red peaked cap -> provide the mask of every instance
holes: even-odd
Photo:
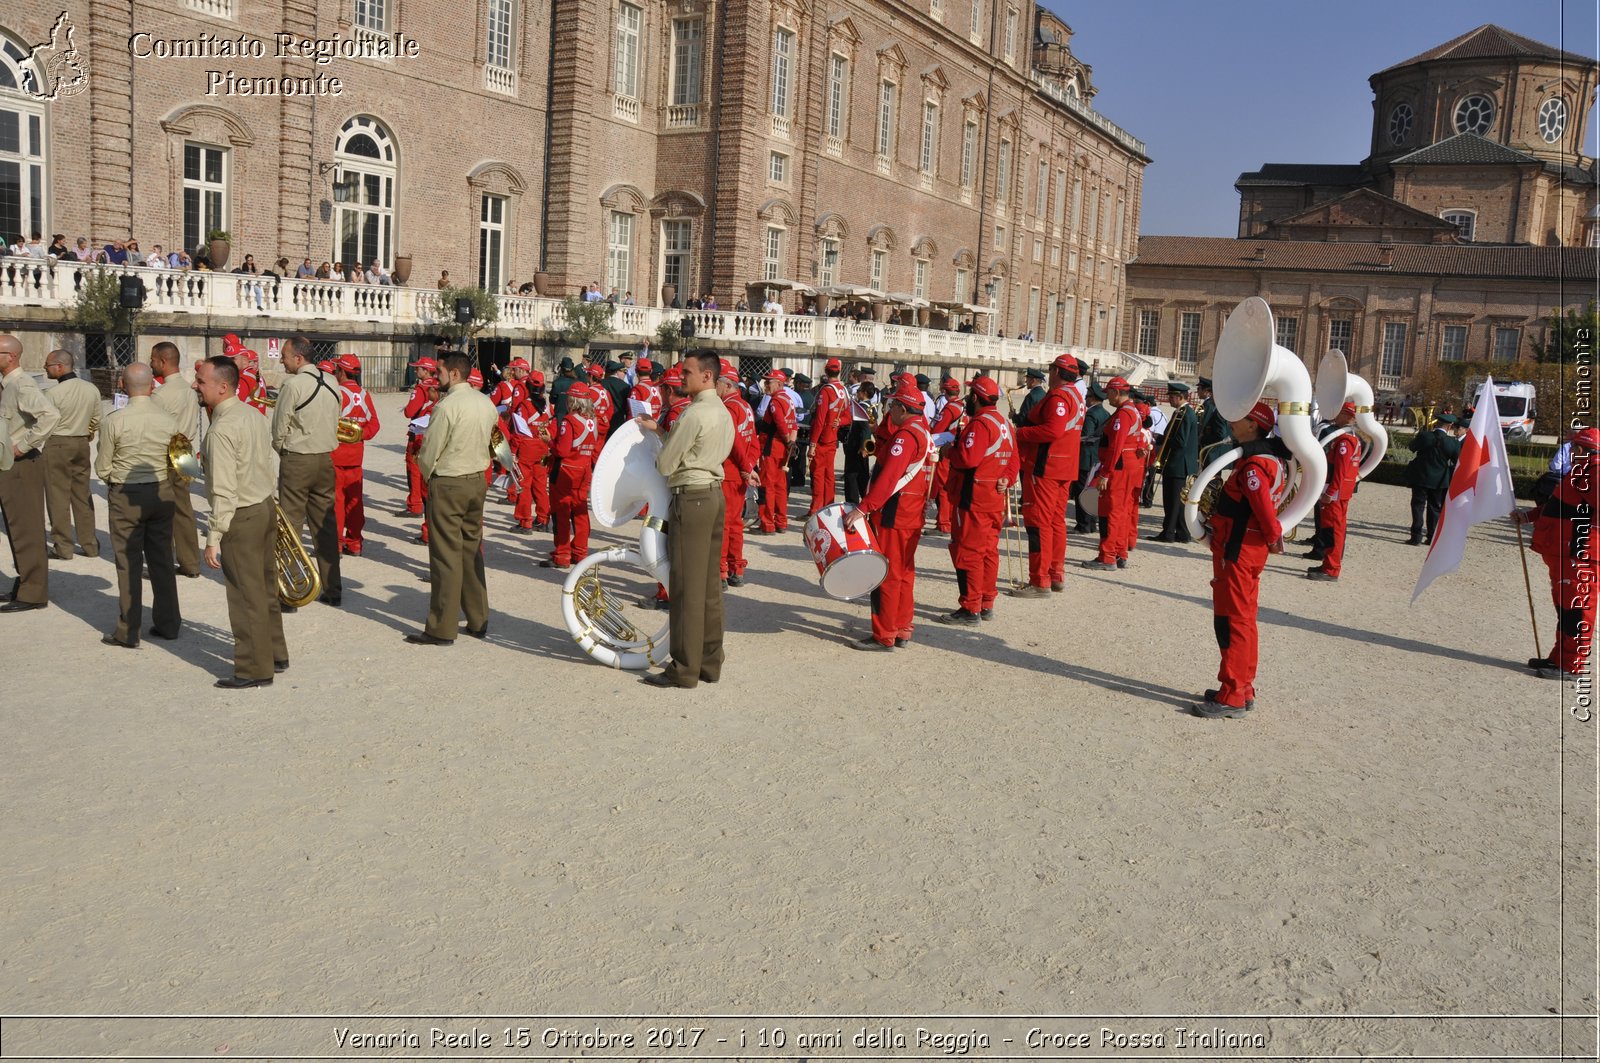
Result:
[[[1269,432],[1274,428],[1276,421],[1276,414],[1274,408],[1266,402],[1257,402],[1247,415],[1246,419],[1257,423],[1264,433]]]
[[[1345,402],[1340,408],[1339,412],[1342,416],[1344,414],[1355,415],[1357,412],[1356,405],[1352,402]]]
[[[997,399],[999,395],[999,387],[997,382],[992,378],[985,376],[977,376],[968,384],[971,391],[983,397]]]
[[[1600,450],[1600,429],[1593,427],[1588,427],[1574,435],[1572,441],[1574,445],[1591,451]]]
[[[324,360],[317,363],[317,369],[324,373],[332,373],[336,367],[335,362],[331,360]]]
[[[664,372],[662,380],[664,385],[670,387],[684,385],[684,374],[681,366],[674,366],[669,368]]]
[[[737,368],[728,359],[721,359],[720,364],[719,375],[720,379],[738,383],[740,379]],[[681,380],[681,370],[679,374]]]
[[[941,390],[948,393],[955,394],[959,394],[961,387],[961,381],[953,377],[945,377],[941,383]]]
[[[1119,391],[1131,391],[1131,387],[1125,378],[1118,376],[1112,378],[1105,386],[1106,392]]]
[[[230,355],[236,350],[242,347],[242,343],[236,333],[228,332],[223,337],[224,350],[226,354]]]
[[[925,396],[913,383],[910,387],[902,386],[891,396],[891,401],[899,403],[911,410],[919,413],[925,411]]]
[[[1055,359],[1052,365],[1056,368],[1074,377],[1080,375],[1079,360],[1070,354],[1062,354]]]

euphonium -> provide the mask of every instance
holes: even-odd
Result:
[[[191,441],[182,432],[172,435],[167,452],[168,464],[175,475],[179,484],[186,485],[203,474],[203,469],[193,449]]]
[[[365,434],[362,424],[354,419],[341,417],[337,422],[336,437],[338,442],[347,444],[361,442]],[[276,396],[259,396],[257,400],[270,409],[275,409],[277,402]]]
[[[318,597],[321,591],[320,579],[316,567],[295,530],[291,528],[281,508],[274,502],[274,510],[277,532],[274,547],[277,576],[276,582],[279,599],[283,606],[294,608],[308,605]]]
[[[1231,312],[1217,345],[1213,375],[1216,384],[1212,395],[1218,411],[1229,422],[1241,421],[1261,398],[1269,392],[1276,398],[1278,434],[1298,465],[1299,477],[1284,476],[1285,483],[1294,482],[1294,490],[1279,505],[1279,519],[1287,534],[1309,514],[1326,483],[1326,457],[1310,425],[1313,393],[1310,377],[1297,355],[1276,343],[1271,309],[1261,297],[1249,297]],[[1234,447],[1204,467],[1184,497],[1185,518],[1194,537],[1203,538],[1207,532],[1200,518],[1200,504],[1212,482],[1242,454],[1242,448]]]
[[[492,430],[490,442],[490,460],[500,463],[513,483],[520,489],[521,485],[521,477],[513,451],[497,423]]]

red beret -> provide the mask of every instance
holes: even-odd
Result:
[[[1270,431],[1275,426],[1276,416],[1274,407],[1265,402],[1257,402],[1247,415],[1246,419],[1253,421],[1261,427],[1264,433]]]
[[[998,383],[992,377],[982,376],[977,376],[968,384],[971,391],[985,398],[998,398],[1000,391]]]

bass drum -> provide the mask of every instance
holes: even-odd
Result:
[[[1087,512],[1097,517],[1102,516],[1100,490],[1093,485],[1098,477],[1101,465],[1097,461],[1092,467],[1084,480],[1086,485],[1079,494],[1079,505]]]
[[[888,561],[876,548],[868,526],[864,523],[853,530],[845,528],[844,517],[847,508],[844,503],[834,503],[823,507],[807,520],[804,531],[806,544],[819,570],[821,586],[825,594],[838,600],[852,600],[871,594],[887,576]]]

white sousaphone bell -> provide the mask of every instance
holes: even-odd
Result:
[[[1312,382],[1304,365],[1293,352],[1275,343],[1275,324],[1268,304],[1259,297],[1249,297],[1230,313],[1217,346],[1213,371],[1213,400],[1219,413],[1229,422],[1242,420],[1265,394],[1276,399],[1278,432],[1298,467],[1298,482],[1278,513],[1286,534],[1310,513],[1326,482],[1326,457],[1311,425]],[[1241,447],[1233,447],[1203,467],[1184,497],[1184,516],[1192,537],[1203,538],[1208,533],[1201,515],[1201,502],[1210,483],[1242,455]],[[1292,471],[1285,482],[1294,482]]]
[[[670,582],[665,520],[670,501],[670,488],[654,464],[662,446],[660,435],[645,431],[631,419],[609,437],[593,469],[589,506],[594,521],[605,528],[622,528],[648,507],[636,548],[617,547],[591,554],[571,570],[563,586],[562,611],[568,629],[579,646],[598,662],[614,668],[638,671],[665,664],[670,657],[669,620],[662,614],[660,629],[648,634],[640,631],[603,587],[600,577],[604,564],[631,565],[664,586]]]
[[[1346,358],[1342,351],[1331,349],[1323,358],[1316,375],[1315,396],[1321,417],[1331,421],[1345,402],[1353,403],[1356,408],[1356,427],[1336,430],[1323,438],[1321,443],[1324,450],[1339,437],[1354,431],[1368,441],[1368,448],[1360,467],[1359,476],[1364,479],[1381,464],[1388,447],[1388,434],[1373,412],[1374,394],[1368,382],[1360,376],[1349,371]]]

